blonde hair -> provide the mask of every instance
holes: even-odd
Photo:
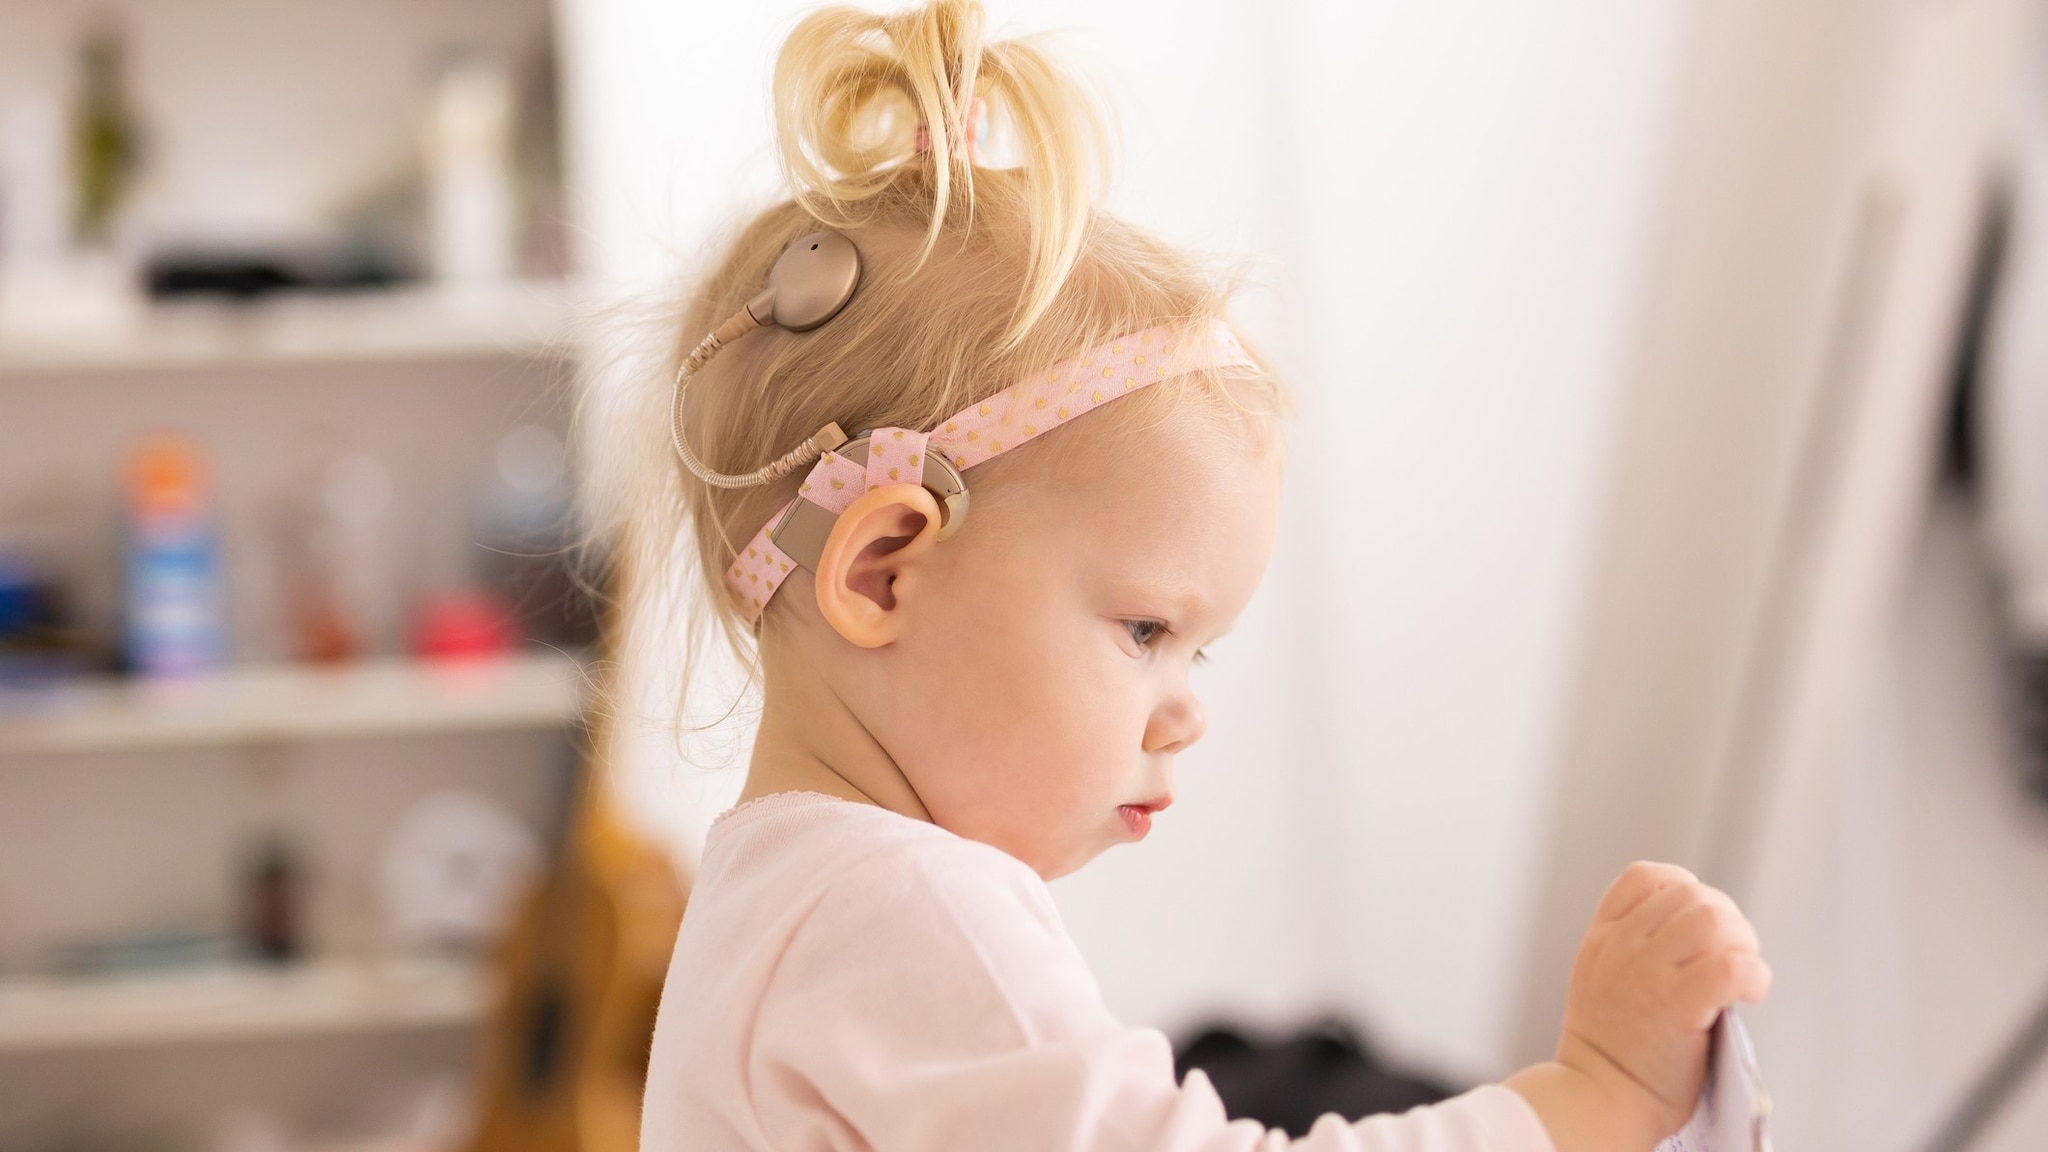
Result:
[[[1198,323],[1224,316],[1229,288],[1194,260],[1094,206],[1095,186],[1108,170],[1109,136],[1087,88],[1030,39],[984,43],[978,0],[935,0],[889,16],[839,6],[812,13],[789,35],[775,67],[774,92],[781,160],[794,194],[747,223],[685,301],[664,339],[670,375],[690,348],[758,293],[786,244],[823,226],[846,232],[862,253],[862,284],[839,316],[803,335],[767,327],[735,341],[693,377],[682,421],[693,449],[717,471],[751,471],[835,420],[850,433],[881,426],[924,428],[1067,355],[1119,335],[1163,323]],[[745,661],[755,635],[728,599],[719,575],[767,519],[794,495],[806,468],[763,487],[725,490],[703,484],[681,466],[668,440],[668,375],[638,383],[624,415],[627,463],[614,474],[628,488],[613,510],[627,521],[635,578],[674,587],[697,583],[688,630],[693,642],[714,622]],[[1124,424],[1198,398],[1212,416],[1263,427],[1286,406],[1282,387],[1268,372],[1238,369],[1194,373],[1115,401]],[[977,96],[1015,137],[1020,164],[980,167],[967,149],[968,110]],[[1042,458],[1062,428],[1018,451]],[[915,147],[919,127],[927,126],[928,150]]]

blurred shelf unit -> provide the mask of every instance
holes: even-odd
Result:
[[[67,331],[58,325],[34,333],[0,327],[0,377],[267,366],[373,363],[400,360],[567,355],[578,311],[573,286],[559,281],[529,281],[473,288],[424,286],[342,293],[289,293],[247,302],[201,300],[143,305],[128,319]]]
[[[332,667],[297,665],[252,666],[186,681],[159,682],[98,678],[58,684],[0,709],[0,753],[86,752],[311,740],[323,738],[545,728],[566,724],[578,716],[586,675],[576,660],[555,652],[484,660],[437,663],[403,659],[374,660]]]
[[[438,959],[379,962],[332,960],[302,962],[279,966],[225,965],[110,977],[17,977],[0,980],[0,1055],[158,1043],[249,1039],[398,1029],[461,1026],[475,1023],[490,1006],[493,984],[484,967],[468,962]]]

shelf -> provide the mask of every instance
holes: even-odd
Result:
[[[131,321],[93,328],[48,333],[0,330],[0,377],[82,373],[536,355],[566,349],[575,309],[571,287],[560,282],[521,282],[508,285],[455,290],[429,286],[348,293],[286,294],[249,302],[198,300],[142,306]]]
[[[0,1054],[40,1053],[52,1050],[454,1026],[473,1024],[489,1006],[491,981],[483,969],[470,963],[419,960],[376,964],[345,961],[308,962],[279,967],[227,966],[114,977],[66,979],[40,977],[0,979]]]
[[[300,665],[254,666],[189,681],[165,682],[94,679],[58,685],[33,701],[0,709],[0,753],[127,750],[181,746],[299,741],[323,738],[552,727],[576,718],[585,674],[572,658],[549,652],[473,662],[428,663],[410,660],[376,660],[330,668]]]

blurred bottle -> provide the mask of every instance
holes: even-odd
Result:
[[[423,136],[427,177],[433,275],[450,286],[487,284],[509,279],[515,268],[515,195],[513,183],[514,89],[509,70],[502,62],[480,55],[462,55],[451,61],[436,79]]]
[[[140,157],[139,129],[128,98],[125,43],[117,24],[103,18],[88,31],[80,52],[81,86],[73,119],[72,173],[75,191],[73,203],[75,233],[81,244],[101,246],[111,240],[114,221],[134,184]]]
[[[143,676],[179,677],[216,669],[225,662],[226,648],[219,555],[201,455],[193,443],[173,434],[157,434],[141,442],[130,462],[126,525],[127,573],[125,605],[125,652],[129,669]]]
[[[255,958],[274,963],[285,963],[302,955],[303,869],[296,853],[282,837],[272,836],[262,841],[250,858],[244,880],[244,930],[246,950]]]
[[[394,594],[390,577],[387,532],[394,485],[388,468],[377,458],[340,444],[316,444],[305,454],[306,468],[282,502],[279,530],[290,632],[296,654],[304,660],[327,663],[349,660],[386,646],[394,627]]]

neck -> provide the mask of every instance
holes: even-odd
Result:
[[[762,667],[765,685],[761,720],[740,802],[780,792],[809,791],[874,805],[928,822],[930,815],[897,764],[811,662],[764,635]]]

